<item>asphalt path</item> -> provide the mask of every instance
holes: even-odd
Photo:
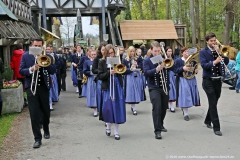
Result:
[[[181,109],[177,108],[175,113],[171,113],[168,109],[164,125],[168,132],[162,134],[163,139],[159,140],[155,140],[151,110],[152,106],[149,100],[148,91],[146,87],[147,100],[135,106],[138,112],[137,116],[132,115],[130,105],[126,105],[127,119],[126,123],[119,126],[119,133],[122,138],[118,141],[114,139],[113,130],[113,125],[111,137],[106,137],[104,123],[98,120],[98,117],[93,117],[93,110],[86,107],[86,98],[78,98],[78,94],[76,94],[70,78],[70,73],[68,70],[67,85],[67,91],[61,93],[59,102],[55,103],[54,110],[51,114],[50,132],[51,138],[47,140],[43,138],[41,148],[37,149],[32,148],[34,140],[30,124],[30,119],[29,114],[22,123],[22,130],[20,134],[23,140],[20,145],[22,145],[22,151],[16,154],[17,159],[22,160],[138,160],[185,159],[240,159],[240,99],[240,94],[228,89],[229,85],[223,84],[221,97],[218,103],[218,111],[220,119],[221,129],[223,136],[216,136],[211,129],[209,129],[203,124],[208,106],[206,95],[202,88],[202,75],[201,71],[197,76],[198,85],[201,102],[201,107],[193,107],[189,109],[189,113],[190,121],[184,121]]]

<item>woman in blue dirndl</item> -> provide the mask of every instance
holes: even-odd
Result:
[[[97,50],[97,55],[95,59],[93,60],[92,69],[92,73],[94,74],[98,74],[98,69],[98,64],[100,60],[103,56],[105,50],[105,46],[108,45],[104,42],[102,42],[99,46]],[[101,110],[100,106],[101,107],[102,106],[101,103],[102,103],[101,101],[101,97],[102,93],[101,88],[102,81],[98,78],[98,75],[97,76],[94,81],[96,82],[97,89],[96,93],[97,97],[96,95],[97,103],[97,109],[99,113]],[[100,115],[99,117],[100,121],[102,118]]]
[[[91,53],[91,55],[90,60],[85,61],[83,65],[83,71],[84,75],[88,77],[88,79],[86,85],[86,91],[87,103],[87,107],[92,108],[94,111],[94,117],[97,117],[98,113],[97,115],[97,108],[96,91],[96,83],[94,81],[95,76],[92,73],[92,66],[93,60],[96,56],[96,51],[92,50]]]
[[[115,70],[111,68],[111,64],[106,64],[106,61],[107,57],[114,57],[115,53],[114,47],[110,44],[107,45],[106,45],[102,60],[99,62],[98,67],[98,76],[100,80],[102,80],[101,88],[102,90],[102,109],[100,113],[98,113],[102,115],[102,120],[107,123],[106,124],[106,135],[110,137],[111,131],[111,124],[113,123],[115,127],[114,128],[114,136],[116,140],[120,140],[120,136],[118,132],[119,124],[125,123],[126,121],[126,111],[124,93],[122,76],[121,74],[117,74]]]
[[[200,106],[200,99],[197,84],[196,77],[194,77],[191,79],[187,79],[184,77],[183,76],[183,72],[190,71],[190,67],[187,65],[185,65],[185,61],[186,61],[189,55],[188,54],[188,49],[187,47],[183,47],[181,50],[182,56],[181,58],[177,58],[174,63],[175,73],[177,74],[176,81],[177,99],[176,103],[177,107],[181,108],[183,112],[184,118],[184,120],[189,121],[188,108],[192,107],[193,106]],[[198,69],[196,68],[194,72],[197,74],[198,73]]]
[[[82,85],[82,92],[81,96],[83,97],[87,97],[87,83],[83,84]],[[92,48],[88,47],[86,50],[88,58],[84,58],[86,59],[83,61],[87,61],[91,59],[91,56]],[[85,69],[82,68],[83,77],[85,77],[86,76],[83,70]],[[84,67],[84,63],[86,62],[83,62],[83,66],[81,67]],[[80,61],[79,64],[81,63]]]
[[[176,100],[176,78],[175,73],[171,70],[169,70],[169,82],[170,80],[169,88],[170,86],[169,95],[169,103],[168,101],[170,111],[174,113],[175,111],[174,104],[173,104]],[[166,47],[166,52],[165,50],[167,57],[168,58],[172,58],[172,53],[173,53],[171,48],[170,47]]]
[[[132,45],[128,49],[128,54],[126,58],[125,59],[124,58],[122,63],[127,67],[127,70],[125,74],[125,93],[126,97],[125,102],[129,104],[131,104],[131,108],[133,115],[137,115],[137,113],[135,105],[136,104],[140,103],[143,99],[144,95],[144,87],[142,78],[140,72],[142,65],[142,60],[136,56],[135,49]]]

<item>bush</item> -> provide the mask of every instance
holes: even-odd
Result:
[[[9,65],[8,67],[6,67],[2,76],[4,81],[8,81],[12,80],[13,75],[13,71]]]

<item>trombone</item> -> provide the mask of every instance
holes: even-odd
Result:
[[[167,58],[167,55],[164,49],[165,44],[164,42],[160,42],[161,49],[165,57],[165,58],[162,63],[165,68],[171,68],[173,66],[174,62],[172,58]],[[166,81],[164,74],[164,73],[163,69],[159,71],[160,77],[162,81],[163,85],[163,90],[166,94],[167,95],[168,95],[168,91]],[[161,65],[161,63],[158,64]]]
[[[45,51],[45,47],[42,48],[38,47],[30,47],[29,49],[29,53],[35,56],[35,63],[33,64],[38,64],[41,67],[48,67],[51,63],[51,58],[47,56]],[[33,95],[35,96],[36,92],[36,89],[38,81],[39,67],[37,71],[35,71],[35,65],[34,66],[34,70],[32,76],[31,86],[30,89]],[[40,48],[41,49],[43,49],[42,50],[43,55],[42,53],[39,57],[38,55],[40,50],[40,54],[41,52]],[[35,76],[35,72],[37,72],[36,74],[36,78]],[[33,87],[33,82],[34,84],[34,90]],[[31,53],[32,52],[34,53]]]
[[[230,75],[230,79],[232,79],[233,78],[231,73],[226,65],[222,59],[221,59],[220,63],[224,65],[225,69],[229,74]],[[216,39],[216,44],[221,46],[222,47],[224,46]],[[215,49],[216,53],[217,51],[218,57],[222,58],[221,57],[221,54]],[[224,53],[223,52],[223,54],[224,54]]]

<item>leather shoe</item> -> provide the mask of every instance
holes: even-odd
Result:
[[[175,112],[175,110],[172,110],[170,107],[170,112],[176,113]]]
[[[156,133],[155,135],[155,139],[162,139],[161,133]]]
[[[206,128],[212,129],[212,128],[211,124],[206,124],[206,123],[204,124],[208,127]]]
[[[111,130],[110,129],[106,129],[106,135],[109,136],[111,135]]]
[[[82,96],[80,94],[78,98],[82,98]]]
[[[42,144],[41,141],[36,141],[33,146],[33,148],[40,148],[41,144]]]
[[[184,116],[184,120],[189,121],[189,116]]]
[[[222,135],[221,131],[215,131],[215,133],[214,131],[215,135],[222,136]]]
[[[235,90],[235,87],[229,87],[229,90]]]
[[[115,140],[120,140],[120,135],[116,134],[115,136]]]
[[[162,126],[161,129],[162,132],[167,132],[167,129],[164,128],[166,127]]]
[[[236,93],[239,93],[239,90],[236,90]]]
[[[46,139],[50,139],[50,133],[44,133],[44,138]]]

